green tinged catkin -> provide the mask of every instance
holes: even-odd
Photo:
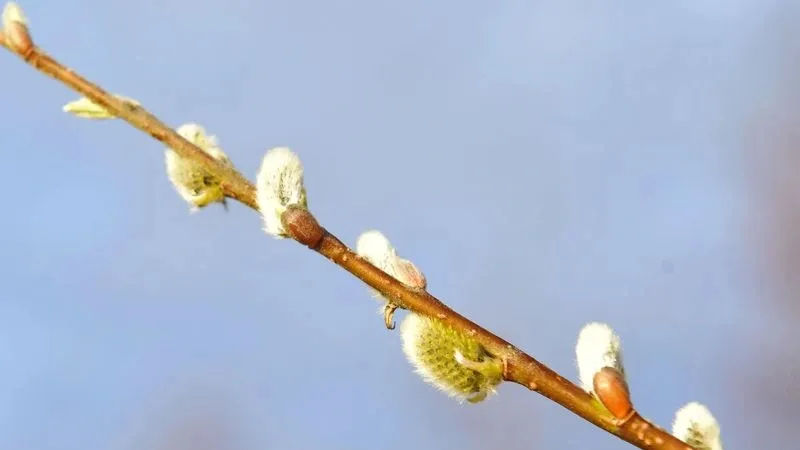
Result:
[[[178,193],[191,207],[190,211],[194,212],[213,203],[221,203],[227,210],[227,205],[224,192],[219,179],[211,174],[203,165],[191,159],[182,157],[172,149],[168,148],[165,151],[165,160],[168,177]],[[176,129],[177,133],[187,140],[193,143],[216,160],[225,165],[233,167],[232,163],[219,146],[215,136],[207,135],[205,129],[196,123],[187,123]]]
[[[452,397],[472,403],[480,402],[496,391],[495,387],[502,381],[503,365],[501,360],[490,355],[480,343],[467,333],[453,328],[437,319],[409,313],[400,326],[404,352],[421,377]]]

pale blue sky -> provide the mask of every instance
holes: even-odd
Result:
[[[287,144],[303,158],[311,208],[326,227],[351,245],[366,228],[379,228],[428,275],[430,292],[574,380],[573,345],[580,326],[593,319],[610,323],[621,335],[635,403],[646,416],[667,427],[677,407],[693,399],[707,404],[721,421],[728,448],[785,448],[799,431],[782,427],[766,436],[743,392],[742,374],[769,340],[776,319],[763,304],[765,284],[756,274],[745,223],[751,209],[743,127],[770,93],[777,66],[772,24],[778,16],[798,13],[776,0],[587,1],[276,1],[144,0],[135,2],[24,0],[35,40],[48,52],[111,91],[134,97],[172,126],[196,120],[217,136],[238,167],[252,178],[266,149]],[[418,380],[402,356],[398,334],[387,332],[365,287],[320,257],[288,241],[276,241],[260,231],[259,217],[239,204],[191,215],[165,178],[161,145],[120,122],[83,122],[59,110],[76,95],[6,54],[0,55],[5,107],[0,112],[7,197],[0,239],[0,449],[51,450],[168,449],[167,435],[187,423],[209,430],[206,420],[224,425],[235,443],[168,448],[280,449],[620,449],[629,447],[543,398],[514,385],[501,385],[498,396],[480,405],[459,405]]]

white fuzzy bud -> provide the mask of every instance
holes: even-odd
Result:
[[[2,17],[2,24],[4,28],[10,27],[11,23],[14,22],[22,25],[28,27],[29,23],[27,19],[20,6],[15,2],[7,2],[3,8]]]
[[[288,148],[278,147],[268,151],[264,157],[257,178],[257,201],[264,223],[264,231],[277,238],[284,238],[288,236],[281,219],[282,215],[289,206],[299,206],[307,209],[307,200],[304,182],[304,172],[302,164],[297,155]]]
[[[14,2],[9,2],[3,7],[1,22],[2,28],[0,37],[8,48],[14,52],[28,59],[35,47],[28,28],[29,24],[20,6]]]
[[[165,152],[166,169],[169,179],[181,197],[191,205],[190,211],[195,212],[201,208],[217,201],[227,208],[225,197],[220,181],[199,163],[183,157],[173,150],[168,148]],[[203,127],[195,123],[186,123],[176,129],[177,133],[185,139],[191,142],[222,164],[232,167],[232,163],[224,152],[219,147],[215,136],[207,135]]]
[[[361,234],[358,239],[356,245],[356,253],[367,261],[396,279],[405,285],[422,289],[426,288],[427,283],[423,273],[409,260],[399,257],[396,250],[385,236],[380,232],[376,230],[370,230]]]
[[[677,411],[673,425],[672,432],[675,437],[699,450],[723,450],[721,439],[721,431],[718,423],[706,406],[696,402],[690,402]]]
[[[64,112],[66,112],[82,118],[98,120],[106,120],[118,117],[84,96],[79,99],[68,103],[62,108]],[[140,106],[139,102],[131,98],[119,95],[114,95],[117,99],[135,106]]]
[[[590,393],[594,392],[594,375],[604,367],[614,368],[624,376],[625,374],[623,363],[620,339],[608,325],[594,322],[584,326],[579,334],[576,349],[577,363],[580,381],[583,389]]]
[[[374,230],[370,230],[361,234],[357,240],[356,247],[356,252],[375,266],[388,273],[387,269],[392,265],[391,262],[398,257],[396,250],[387,238],[380,231]]]

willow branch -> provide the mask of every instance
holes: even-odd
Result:
[[[689,446],[647,420],[634,410],[623,418],[616,417],[599,405],[597,400],[577,386],[515,346],[456,312],[425,290],[408,287],[359,256],[335,236],[317,224],[316,219],[308,213],[299,217],[291,237],[323,256],[393,301],[398,306],[418,314],[436,318],[456,329],[469,333],[493,355],[502,359],[504,366],[504,380],[519,384],[548,398],[600,428],[641,449],[678,450],[693,450]],[[39,71],[81,94],[133,126],[173,149],[182,157],[196,161],[221,180],[225,195],[240,202],[258,212],[255,186],[236,170],[219,163],[199,148],[182,137],[143,107],[117,98],[48,55],[33,43],[22,45],[12,38],[10,30],[0,30],[0,44]],[[291,209],[283,215],[298,213]]]

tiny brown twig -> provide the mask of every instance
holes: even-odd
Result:
[[[398,307],[441,320],[452,327],[469,333],[491,353],[504,361],[504,380],[519,384],[550,399],[597,426],[642,449],[677,450],[693,450],[689,446],[634,412],[622,422],[600,406],[592,396],[518,348],[456,312],[425,290],[408,287],[360,257],[337,238],[322,227],[310,212],[289,208],[282,218],[293,238],[297,241],[324,256],[374,289]],[[181,157],[192,159],[221,180],[225,195],[238,201],[258,212],[255,186],[236,170],[218,162],[192,143],[183,138],[143,107],[119,99],[52,58],[34,44],[22,52],[15,48],[7,35],[0,31],[0,44],[39,71],[59,81],[125,121],[176,151]]]

